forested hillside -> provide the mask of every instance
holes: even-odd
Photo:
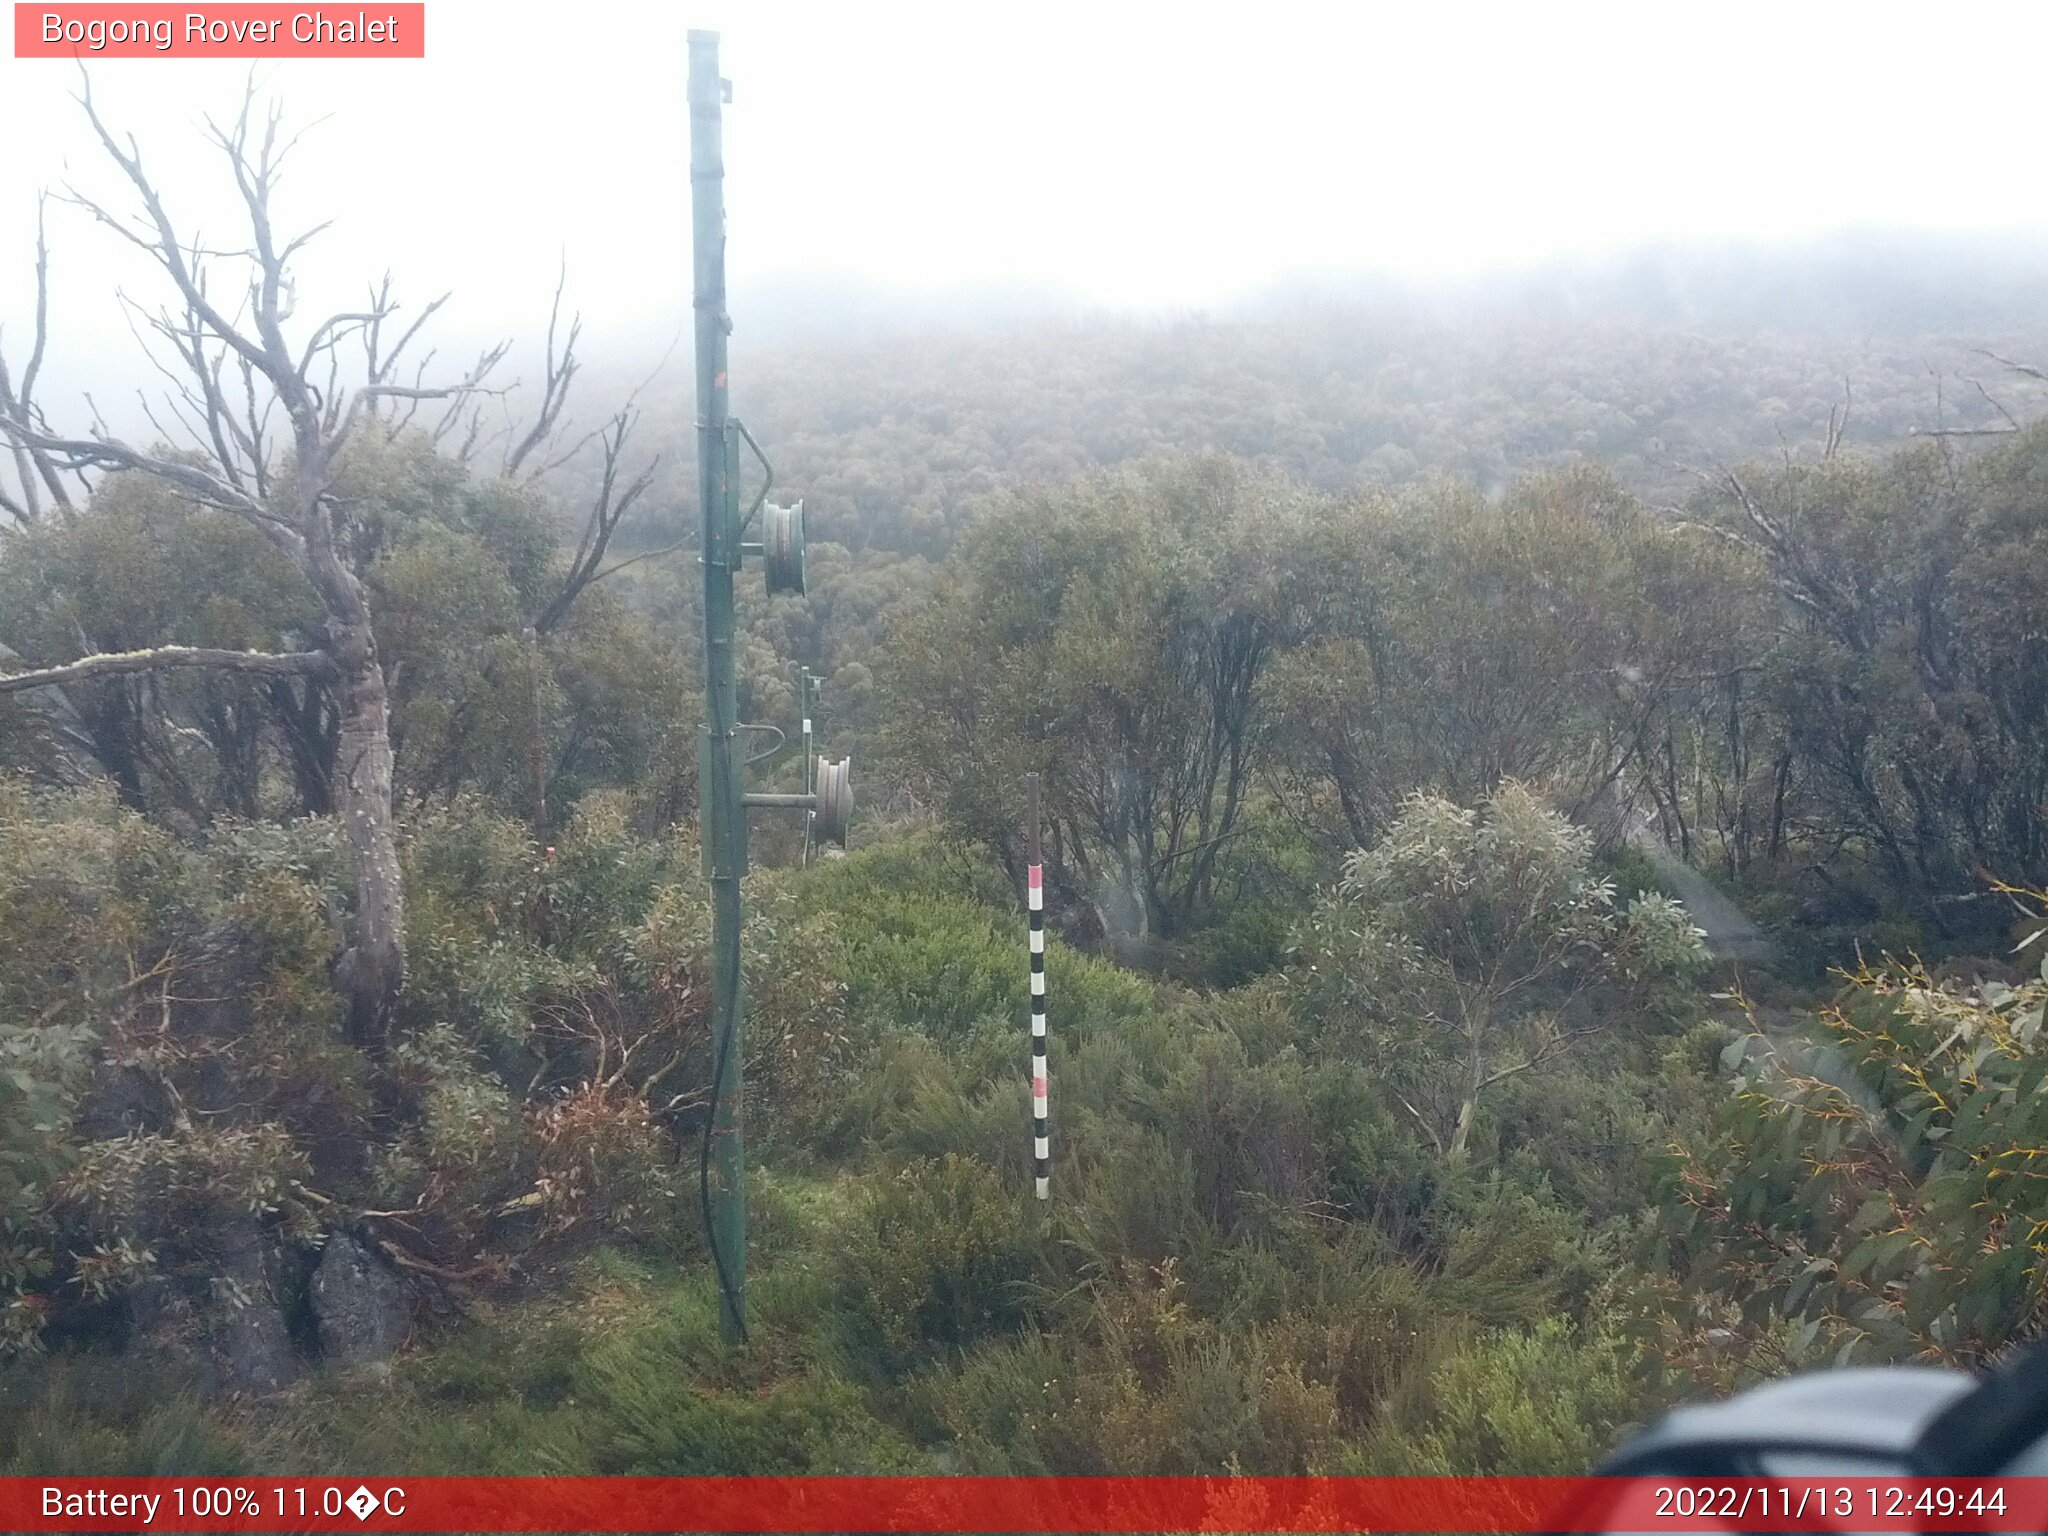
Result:
[[[321,383],[337,326],[374,334],[395,308],[307,330],[262,239],[247,314],[214,311],[173,230],[152,250],[190,341],[186,402],[210,429],[141,446],[84,433],[0,375],[13,465],[0,539],[0,1458],[7,1472],[1575,1472],[1665,1403],[1827,1361],[1985,1361],[2042,1325],[2041,1018],[2048,983],[2048,434],[2039,379],[1980,355],[2048,359],[2043,333],[1807,335],[1553,317],[1456,326],[1397,307],[1151,324],[1108,321],[780,346],[747,359],[736,405],[811,512],[810,594],[765,598],[746,569],[742,715],[788,727],[794,663],[825,674],[824,740],[854,758],[862,810],[846,857],[801,859],[788,824],[762,824],[746,889],[752,1339],[721,1347],[698,1181],[709,1096],[709,904],[695,822],[700,641],[686,390],[663,374],[579,452],[559,354],[535,420],[491,438],[464,379],[439,438],[379,346],[352,387]],[[1031,1198],[1021,822],[1025,775],[1043,779],[1054,1091],[1052,1199]],[[1667,886],[1726,893],[1761,931],[1738,965]],[[282,409],[244,414],[217,386],[227,358]],[[262,208],[268,147],[225,142]],[[754,783],[789,788],[798,765],[763,750]]]
[[[1228,319],[1090,320],[881,333],[806,347],[780,341],[750,358],[735,404],[772,453],[778,488],[804,496],[814,545],[811,599],[757,608],[742,677],[757,717],[780,721],[792,706],[782,664],[797,657],[826,675],[834,748],[877,748],[876,662],[893,614],[921,602],[966,531],[1008,495],[1149,459],[1211,452],[1340,500],[1414,491],[1444,476],[1494,500],[1531,472],[1597,467],[1652,511],[1674,520],[1727,491],[1729,470],[1816,463],[1829,449],[1872,459],[1924,438],[1960,464],[2048,402],[2048,387],[2013,366],[2048,352],[2048,329],[2027,324],[1930,335],[1902,328],[1925,311],[1886,317],[1874,305],[1793,330],[1707,328],[1612,307],[1578,318],[1556,304],[1527,311],[1495,305],[1460,320],[1410,304],[1303,312],[1298,305]],[[688,540],[693,512],[687,378],[672,364],[641,391],[640,448],[665,450],[641,511],[619,531],[621,549],[649,550]],[[644,603],[687,631],[694,596],[688,566],[641,570]],[[881,763],[880,798],[897,808],[901,777]],[[638,380],[613,370],[620,392]],[[566,486],[587,490],[572,467]]]
[[[1165,451],[1218,450],[1333,492],[1402,484],[1445,473],[1496,494],[1516,473],[1597,460],[1652,502],[1683,501],[1703,470],[1818,449],[1846,411],[1848,443],[1888,448],[1918,431],[2006,423],[1967,380],[1975,377],[2022,417],[2037,413],[2044,387],[1978,351],[2028,361],[2039,355],[2048,327],[1956,334],[1820,328],[1739,332],[1614,318],[1512,313],[1468,316],[1296,305],[1229,319],[1075,320],[766,348],[737,392],[736,406],[774,446],[778,472],[817,501],[821,535],[857,547],[940,556],[964,506],[984,491],[1082,472]],[[676,373],[666,419],[687,425],[686,376]],[[680,492],[687,465],[671,467]]]

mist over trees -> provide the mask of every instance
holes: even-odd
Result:
[[[743,603],[742,717],[788,728],[794,663],[823,674],[822,744],[864,763],[854,851],[805,863],[784,829],[756,829],[746,934],[757,1338],[723,1353],[692,1165],[708,1108],[708,911],[694,828],[698,623],[686,377],[598,372],[559,292],[526,413],[506,427],[497,353],[435,382],[387,285],[332,318],[292,313],[290,237],[268,224],[287,136],[249,103],[214,146],[248,216],[247,253],[199,252],[129,140],[101,131],[145,221],[93,209],[102,238],[139,240],[165,284],[139,325],[171,385],[149,436],[57,420],[38,305],[6,333],[0,521],[0,1350],[0,1464],[481,1472],[1574,1472],[1667,1402],[1825,1360],[1979,1362],[2041,1327],[2037,1105],[2048,850],[2048,437],[2041,414],[2048,322],[2023,259],[1858,268],[1844,253],[1535,276],[1491,296],[1344,294],[1225,315],[876,330],[734,352],[736,405],[810,512],[809,593]],[[1057,1197],[1028,1198],[1020,783],[1044,779]],[[1734,903],[1769,958],[1739,965],[1686,890]],[[756,787],[793,788],[801,765],[766,749]]]

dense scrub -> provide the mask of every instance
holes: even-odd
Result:
[[[880,731],[890,772],[952,827],[1017,866],[1013,784],[1027,770],[1045,777],[1053,896],[1097,928],[1146,940],[1186,937],[1242,908],[1220,874],[1261,813],[1283,816],[1319,846],[1325,876],[1343,852],[1377,839],[1417,788],[1468,803],[1515,777],[1612,841],[1651,825],[1686,858],[1737,882],[1812,960],[1812,980],[1867,940],[1967,952],[1996,944],[2006,924],[1987,880],[2048,880],[2048,757],[2032,724],[2048,706],[2042,482],[2048,438],[2038,427],[1967,463],[1930,444],[1878,460],[1841,459],[1722,476],[1680,513],[1646,506],[1603,472],[1586,467],[1518,481],[1496,500],[1456,484],[1330,500],[1224,460],[1164,461],[997,500],[963,540],[944,580],[891,630],[896,680]]]
[[[0,982],[9,1070],[5,1284],[9,1336],[32,1347],[41,1333],[126,1327],[163,1352],[197,1343],[197,1363],[241,1386],[213,1282],[259,1250],[263,1299],[290,1323],[305,1307],[306,1268],[332,1233],[353,1233],[406,1274],[462,1282],[504,1277],[600,1234],[691,1243],[681,1152],[702,1109],[706,1059],[705,906],[693,845],[636,838],[613,800],[590,798],[548,856],[517,826],[470,802],[417,816],[405,837],[414,960],[400,1038],[386,1060],[347,1041],[330,972],[339,949],[340,857],[331,825],[217,823],[202,845],[182,845],[103,792],[37,793],[9,784],[0,799]],[[760,892],[749,947],[764,969],[753,1000],[753,1070],[761,1098],[799,1117],[820,1100],[848,1045],[841,981],[812,920],[791,919],[788,898]]]
[[[634,838],[602,800],[586,807],[550,862],[514,827],[469,804],[417,821],[407,834],[421,979],[400,1062],[388,1080],[336,1044],[322,986],[322,834],[225,827],[203,848],[181,848],[100,795],[58,801],[12,790],[4,825],[9,1019],[33,999],[43,1034],[12,1028],[7,1192],[14,1344],[45,1347],[10,1369],[3,1462],[12,1470],[309,1470],[342,1463],[411,1471],[1569,1472],[1670,1398],[1855,1346],[1867,1357],[1981,1353],[2024,1324],[2042,1270],[2019,1233],[2044,1218],[2030,1181],[2006,1180],[1995,1213],[1967,1192],[2030,1144],[2000,1105],[2038,1072],[2039,989],[1861,976],[1821,1023],[1846,1047],[1833,1080],[1867,1085],[1884,1107],[1862,1110],[1679,990],[1620,985],[1649,953],[1603,910],[1615,900],[1673,943],[1661,897],[1608,894],[1578,833],[1512,797],[1479,817],[1423,803],[1318,911],[1312,947],[1241,987],[1192,991],[1053,944],[1056,1198],[1030,1199],[1017,903],[993,865],[927,832],[789,877],[755,877],[753,1345],[735,1353],[717,1343],[715,1294],[685,1191],[694,1087],[709,1073],[692,996],[704,946],[692,848]],[[160,1284],[183,1289],[200,1327],[219,1235],[251,1221],[282,1254],[338,1229],[364,1233],[422,1284],[414,1345],[380,1386],[326,1367],[256,1413],[135,1394],[112,1318]],[[1486,1045],[1509,1067],[1473,1104],[1458,1148],[1418,1121],[1432,1058],[1376,980],[1406,909],[1373,905],[1388,880],[1427,878],[1423,842],[1484,827],[1505,866],[1562,870],[1560,966]],[[1416,952],[1415,995],[1462,987],[1459,955]],[[178,1381],[168,1336],[129,1325],[126,1349]],[[1845,1150],[1830,1181],[1805,1177],[1795,1148],[1816,1135]],[[1462,931],[1484,944],[1494,898],[1453,884]],[[1910,1041],[1940,1034],[1953,1065],[1920,1084]],[[2016,1267],[1971,1268],[1989,1222],[2012,1241]],[[1862,1114],[1909,1124],[1904,1151]],[[1597,1028],[1598,1052],[1545,1048]]]
[[[238,1186],[267,1227],[309,1233],[345,1203],[413,1201],[404,1234],[480,1217],[462,1242],[572,1275],[535,1292],[471,1284],[479,1311],[428,1325],[430,1344],[378,1392],[316,1380],[259,1420],[217,1415],[197,1442],[161,1411],[111,1400],[91,1357],[64,1347],[17,1380],[38,1405],[7,1452],[16,1466],[57,1465],[51,1438],[89,1419],[113,1461],[316,1465],[330,1459],[416,1470],[1312,1470],[1427,1467],[1484,1453],[1533,1470],[1558,1470],[1655,1402],[1655,1387],[1608,1321],[1617,1261],[1642,1208],[1638,1191],[1600,1215],[1565,1200],[1592,1161],[1624,1168],[1652,1152],[1661,1127],[1624,1111],[1646,1077],[1683,1096],[1705,1086],[1699,1065],[1675,1065],[1681,1026],[1612,998],[1618,1035],[1601,1063],[1537,1066],[1544,1093],[1482,1109],[1469,1158],[1448,1160],[1417,1137],[1366,1050],[1299,1007],[1284,976],[1215,995],[1184,992],[1055,945],[1058,1198],[1042,1206],[1029,1198],[1016,917],[985,870],[926,836],[825,866],[778,905],[756,954],[806,983],[793,1001],[762,975],[753,1013],[762,1047],[752,1111],[768,1133],[756,1190],[756,1345],[736,1356],[715,1345],[715,1303],[688,1211],[673,1200],[650,1096],[623,1084],[566,1139],[552,1132],[620,1048],[540,1042],[572,986],[581,1018],[608,985],[624,1015],[653,1008],[669,901],[685,890],[667,850],[622,839],[594,813],[546,874],[502,862],[519,844],[482,814],[414,829],[411,865],[445,960],[491,1002],[417,1027],[393,1131],[356,1135],[352,1178],[308,1133],[317,1072],[244,1114],[271,1137]],[[132,1159],[167,1196],[178,1132],[94,1138],[82,1115],[63,1136],[41,1231],[82,1252],[18,1292],[50,1298],[141,1283],[97,1258],[118,1243],[92,1167]],[[204,1271],[191,1239],[218,1216],[153,1206],[153,1267]],[[68,840],[151,841],[130,815],[93,803],[57,808]],[[1524,1423],[1495,1419],[1540,1379],[1566,1373],[1575,1392]],[[464,931],[433,904],[454,892],[509,919],[496,931]],[[517,1238],[488,1218],[527,1184],[542,1197]],[[546,896],[555,928],[546,944],[522,937],[511,913]],[[840,1062],[828,1090],[777,1062],[786,1042],[794,1066]],[[609,1238],[611,1250],[574,1259],[578,1223]],[[602,913],[639,919],[605,944],[588,925]],[[86,1068],[73,1103],[88,1104],[102,1069]],[[551,1051],[541,1088],[516,1087]],[[149,1068],[191,1095],[172,1063]]]
[[[852,855],[796,868],[787,825],[761,828],[746,900],[754,1343],[723,1349],[696,1208],[708,1061],[708,904],[689,827],[690,565],[647,561],[538,632],[570,558],[536,495],[472,477],[405,434],[359,438],[340,476],[390,672],[406,972],[387,1031],[352,1032],[340,977],[356,896],[333,810],[334,706],[317,673],[90,677],[0,699],[0,1466],[109,1472],[366,1465],[418,1471],[1567,1472],[1670,1398],[1822,1359],[1983,1359],[2041,1326],[2039,896],[2048,879],[2043,429],[1968,457],[1936,444],[1716,475],[1678,507],[1647,499],[1607,395],[1682,405],[1635,384],[1542,404],[1594,436],[1556,453],[1519,428],[1448,481],[1381,457],[1438,416],[1398,356],[1318,386],[1341,430],[1276,402],[1269,422],[1211,432],[1233,344],[1212,337],[1179,393],[1080,430],[1059,413],[919,403],[937,489],[826,461],[883,427],[843,401],[794,452],[821,484],[813,596],[747,603],[744,714],[783,720],[791,659],[828,669],[827,736],[876,786]],[[0,662],[8,670],[163,644],[290,650],[317,616],[251,531],[130,474],[80,508],[0,537]],[[1030,1199],[1018,787],[1045,782],[1056,1198]],[[1700,936],[1639,849],[1658,835],[1765,918],[1789,953],[1782,977],[1707,980]],[[376,1350],[343,1333],[321,1298],[347,1265],[381,1298]],[[1066,376],[1026,349],[1019,388]]]

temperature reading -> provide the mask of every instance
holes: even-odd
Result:
[[[406,1513],[405,1491],[398,1487],[387,1487],[380,1493],[360,1484],[351,1493],[338,1484],[310,1488],[301,1484],[293,1487],[277,1486],[274,1491],[277,1516],[300,1518],[312,1516],[336,1519],[345,1512],[364,1522],[379,1513],[394,1517]]]

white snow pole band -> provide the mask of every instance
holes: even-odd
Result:
[[[1033,1138],[1033,1160],[1036,1196],[1042,1200],[1049,1197],[1049,1150],[1047,1028],[1044,962],[1043,885],[1039,817],[1039,777],[1034,773],[1028,777],[1030,812],[1027,877],[1027,899],[1029,914],[1029,950]]]

